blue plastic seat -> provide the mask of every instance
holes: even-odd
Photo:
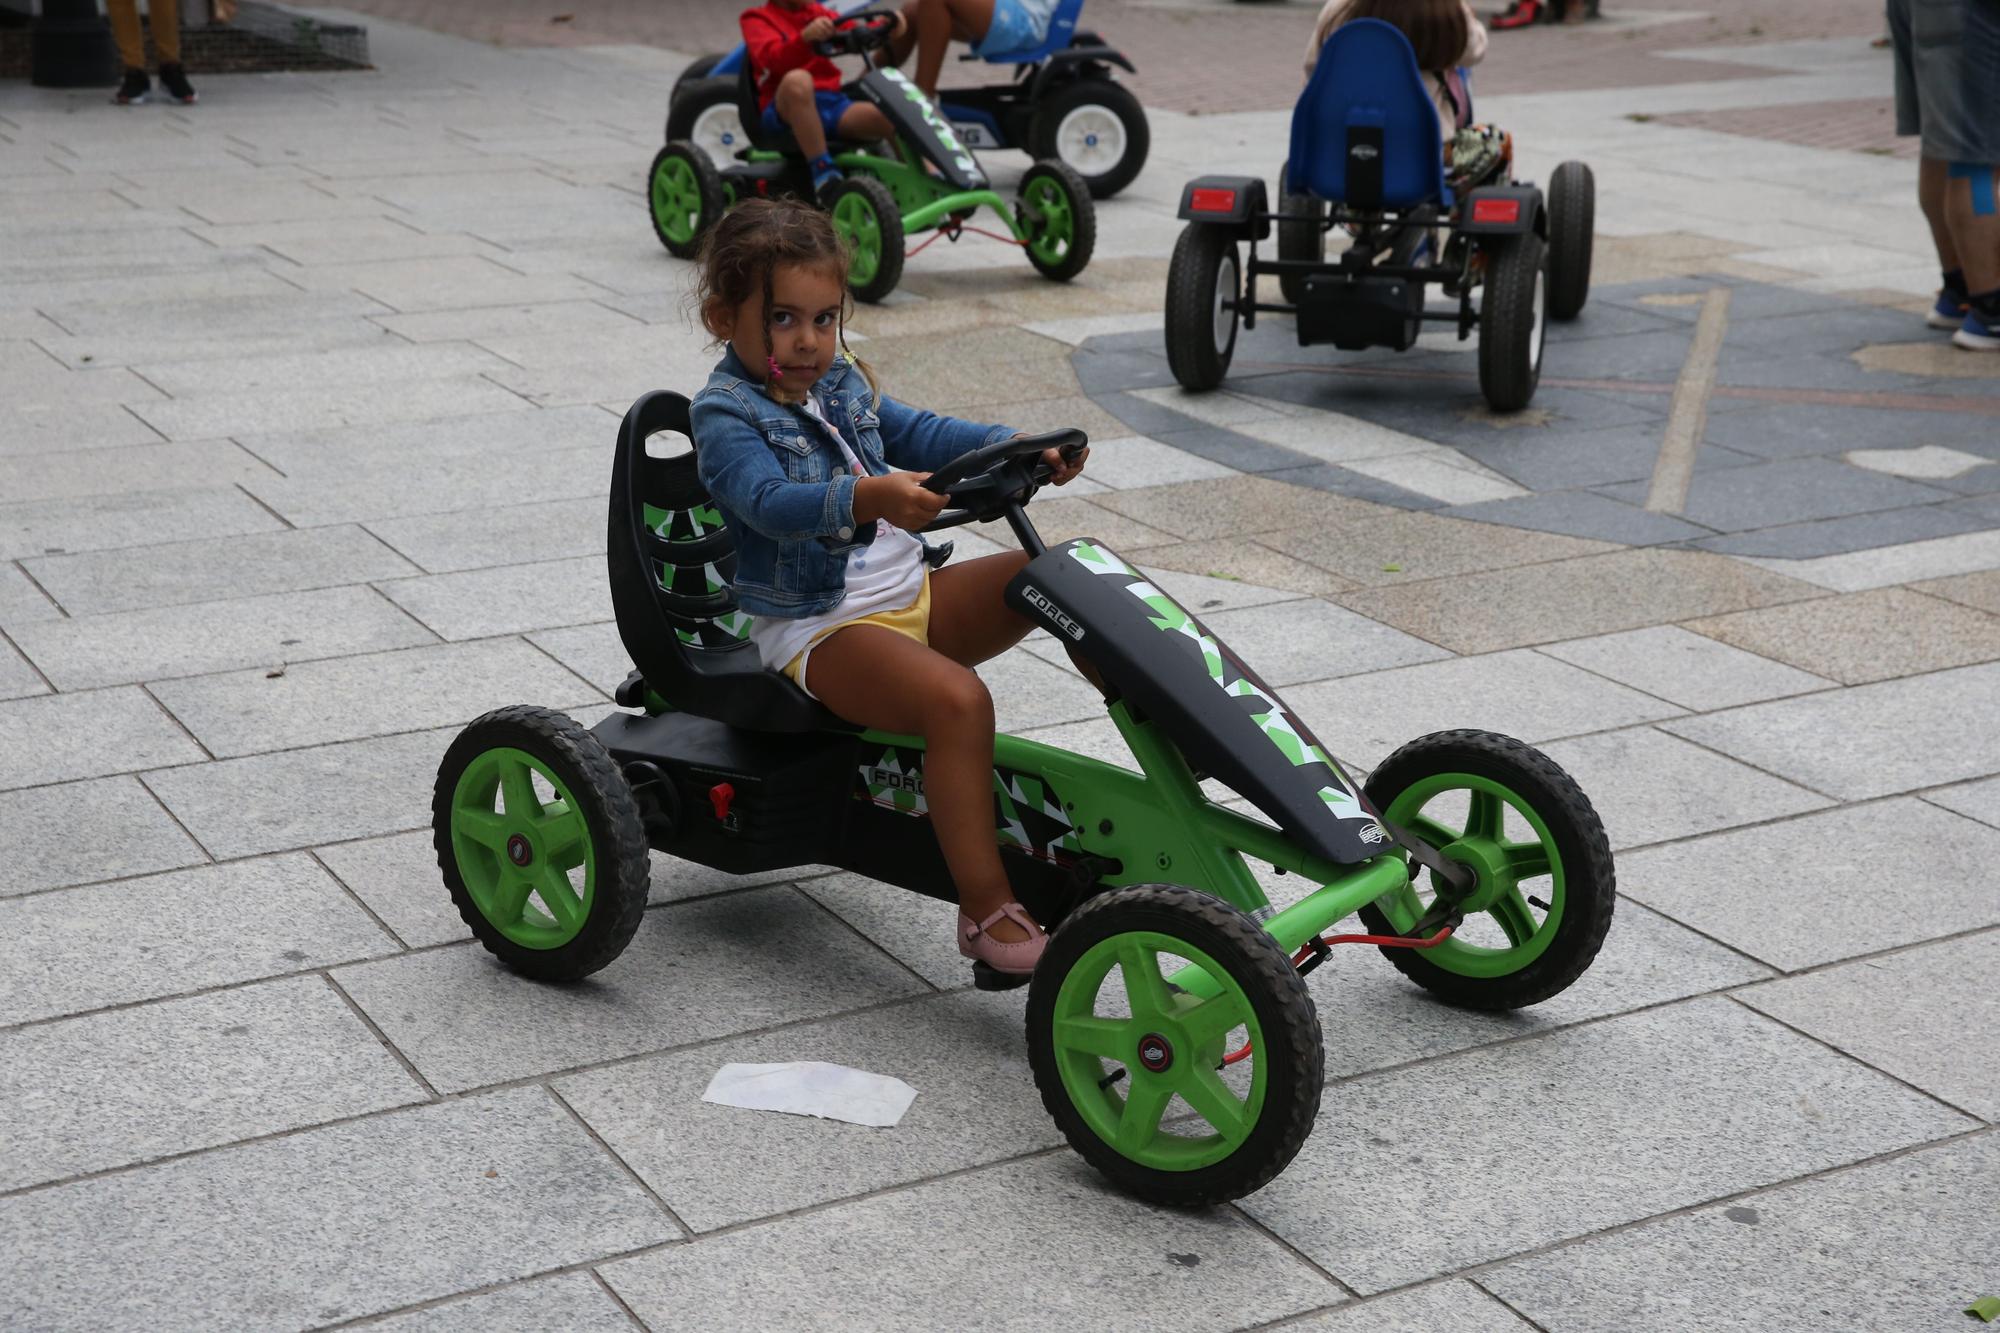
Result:
[[[1383,20],[1363,19],[1341,24],[1327,40],[1310,81],[1295,108],[1291,132],[1288,183],[1319,198],[1357,208],[1405,210],[1431,202],[1448,209],[1454,201],[1444,177],[1441,138],[1436,108],[1407,36]]]
[[[1069,47],[1085,0],[1060,0],[1053,12],[1048,29],[1043,41],[1035,47],[1015,52],[985,54],[980,58],[987,63],[1002,64],[1025,64],[1039,62],[1055,52]]]

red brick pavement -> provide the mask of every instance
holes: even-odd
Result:
[[[1661,51],[1715,45],[1825,37],[1873,38],[1882,32],[1882,0],[1644,0],[1632,7],[1650,17],[1686,11],[1685,21],[1643,23],[1616,20],[1624,0],[1603,0],[1611,17],[1601,23],[1498,33],[1476,80],[1480,92],[1569,91],[1770,76],[1746,64],[1663,58]],[[1140,69],[1132,85],[1147,104],[1195,113],[1282,108],[1295,99],[1303,45],[1309,36],[1317,5],[1294,2],[1231,3],[1227,0],[1089,0],[1084,21],[1126,52]],[[502,45],[644,44],[691,52],[720,49],[737,41],[736,18],[745,0],[339,0],[343,8]],[[951,63],[945,83],[970,81],[976,68]]]

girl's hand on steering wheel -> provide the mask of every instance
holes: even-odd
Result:
[[[1040,459],[1051,471],[1050,482],[1055,485],[1063,485],[1082,472],[1089,453],[1087,446],[1078,452],[1073,460],[1066,460],[1061,449],[1052,448],[1044,451]]]
[[[867,523],[882,519],[904,530],[917,531],[933,521],[944,508],[948,498],[944,493],[927,490],[921,484],[930,476],[928,472],[893,472],[886,475],[861,478],[856,484],[853,505],[857,523]]]

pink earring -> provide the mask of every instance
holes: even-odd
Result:
[[[767,363],[768,375],[771,380],[783,380],[783,371],[773,356],[767,356]]]

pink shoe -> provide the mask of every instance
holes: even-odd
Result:
[[[975,961],[975,972],[981,964],[997,973],[1024,978],[1032,973],[1047,944],[1047,935],[1029,915],[1018,901],[1009,901],[977,924],[962,910],[958,921],[959,950],[962,955]],[[1005,943],[994,939],[986,932],[1003,918],[1010,919],[1028,933],[1029,939]]]

